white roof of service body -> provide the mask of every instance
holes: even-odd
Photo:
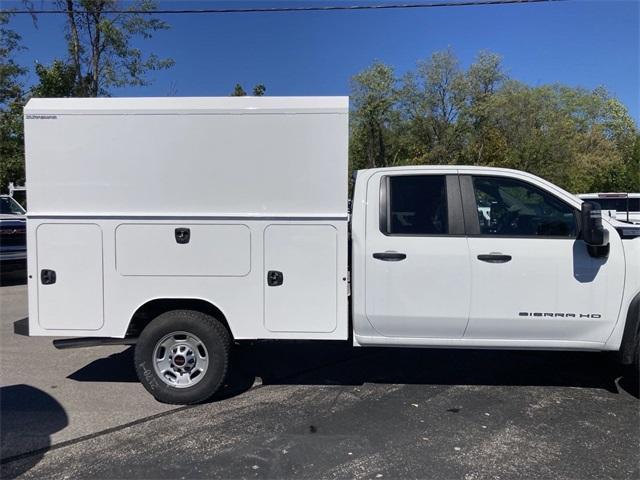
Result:
[[[188,114],[275,113],[348,113],[348,97],[260,97],[247,96],[243,97],[160,97],[120,98],[31,98],[24,109],[26,115],[67,114],[169,114],[173,113]]]

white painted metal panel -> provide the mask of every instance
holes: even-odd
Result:
[[[364,247],[365,285],[365,311],[367,320],[378,334],[389,337],[423,338],[432,337],[453,338],[462,337],[468,321],[471,287],[469,251],[466,238],[447,235],[435,236],[417,236],[385,235],[379,230],[379,194],[381,174],[372,176],[367,183],[366,242]],[[406,253],[406,259],[398,262],[385,262],[373,258],[374,253],[392,251]],[[421,174],[437,174],[444,175],[451,172],[445,169],[399,170],[385,172],[392,175]]]
[[[52,222],[51,220],[29,219],[28,224],[28,272],[33,278],[29,279],[29,333],[34,336],[76,336],[123,337],[132,316],[140,306],[151,300],[160,298],[183,299],[196,299],[209,302],[223,313],[236,340],[251,339],[298,339],[347,340],[349,327],[347,289],[347,221],[327,222],[337,233],[337,278],[340,283],[337,287],[337,327],[329,332],[304,332],[271,331],[266,328],[264,314],[264,229],[274,222],[261,220],[242,222],[249,228],[251,237],[250,250],[252,267],[246,276],[197,276],[177,275],[163,276],[123,275],[116,270],[116,228],[123,224],[122,219],[94,219],[102,231],[104,270],[104,323],[99,330],[80,329],[76,326],[84,325],[85,318],[69,307],[64,310],[69,328],[52,330],[44,329],[38,322],[38,281],[36,232],[39,225]],[[206,226],[214,223],[205,220],[190,219],[188,224]],[[317,222],[287,222],[282,219],[281,224],[296,225],[317,225]],[[154,220],[151,224],[175,225],[176,219],[168,220]],[[79,220],[67,219],[55,219],[62,225],[77,224]],[[238,225],[237,222],[216,220],[215,225]],[[73,255],[73,252],[59,251],[63,255]],[[297,312],[293,312],[294,318],[300,318]],[[146,248],[139,253],[144,255]],[[141,219],[134,223],[142,223]]]
[[[141,215],[146,217],[180,215],[231,217],[238,216],[270,217],[279,216],[346,218],[347,202],[348,102],[346,97],[254,98],[248,99],[230,98],[174,99],[33,99],[25,108],[25,134],[30,216],[58,215],[113,216]]]
[[[249,273],[251,266],[251,254],[250,250],[251,236],[249,228],[245,225],[215,225],[181,224],[147,224],[121,224],[116,229],[116,269],[122,275],[163,276],[244,276]],[[176,242],[176,228],[187,228],[189,232],[189,242],[182,244]]]
[[[578,341],[605,342],[613,330],[618,318],[624,287],[624,260],[621,241],[615,232],[610,231],[611,250],[617,253],[604,258],[593,258],[588,253],[583,240],[543,238],[469,238],[469,244],[472,262],[472,274],[473,290],[469,323],[465,337],[478,339],[565,340]],[[477,261],[477,255],[498,252],[512,256],[512,260],[504,264],[494,264]]]
[[[36,278],[31,280],[38,282],[38,321],[41,328],[48,330],[98,330],[103,324],[103,267],[102,234],[101,228],[95,224],[54,224],[48,223],[39,225],[36,232],[37,244],[37,272],[33,272]],[[44,269],[55,270],[56,278],[55,283],[47,285],[42,284],[39,273]]]
[[[337,234],[335,227],[328,225],[301,225],[270,225],[264,230],[264,317],[266,329],[275,332],[333,332],[337,326],[337,287],[344,282],[338,280],[337,263],[338,259]],[[283,272],[283,284],[278,286],[268,286],[266,279],[269,271]]]

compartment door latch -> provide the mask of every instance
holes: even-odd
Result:
[[[54,284],[56,281],[56,272],[52,270],[46,269],[42,269],[41,272],[40,279],[41,277],[41,282],[43,285],[47,285]]]
[[[175,238],[177,243],[180,244],[185,244],[189,243],[190,237],[190,229],[188,228],[176,228],[175,231]]]
[[[283,273],[279,271],[274,271],[272,270],[267,272],[267,282],[268,286],[279,286],[283,284]]]

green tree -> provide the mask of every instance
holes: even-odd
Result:
[[[408,149],[416,154],[407,163],[455,163],[460,155],[461,145],[460,129],[462,125],[457,119],[464,104],[466,92],[465,77],[451,48],[441,52],[435,52],[429,59],[418,62],[416,71],[406,74],[399,89],[400,102],[404,117],[408,120],[406,128],[410,135],[410,142],[419,146]]]
[[[484,50],[479,52],[474,62],[467,71],[465,77],[467,89],[471,102],[476,102],[493,94],[500,88],[507,77],[502,68],[502,60],[500,55]]]
[[[256,84],[253,88],[253,96],[264,96],[266,92],[266,88],[264,84]]]
[[[351,117],[352,142],[351,147],[352,164],[354,168],[372,168],[386,166],[392,161],[392,155],[389,147],[391,126],[395,101],[395,87],[396,81],[392,68],[380,62],[376,62],[370,67],[352,78],[351,85],[352,89],[351,98],[353,109]]]
[[[24,104],[24,93],[21,81],[26,69],[15,62],[15,53],[23,49],[20,35],[8,27],[10,16],[7,12],[0,12],[0,160],[0,191],[5,192],[10,181],[24,183],[24,160],[22,108]]]
[[[234,89],[230,95],[231,96],[238,97],[245,96],[247,95],[241,84],[237,83],[236,84],[234,88]]]
[[[465,131],[464,150],[459,161],[476,165],[484,164],[490,165],[501,160],[504,156],[506,149],[505,138],[488,122],[488,102],[492,97],[502,86],[507,77],[502,68],[500,56],[487,51],[481,51],[476,58],[475,62],[469,67],[464,77],[464,104],[461,110],[460,118],[461,126]]]
[[[633,187],[634,166],[633,153],[638,134],[632,120],[623,106],[602,89],[588,90],[558,85],[530,87],[511,80],[502,90],[493,95],[487,105],[487,122],[493,130],[497,131],[508,147],[501,158],[494,159],[490,164],[525,170],[543,177],[573,192],[624,190],[637,189],[637,181]]]
[[[58,0],[58,7],[66,12],[68,50],[70,59],[69,63],[73,66],[75,83],[74,94],[78,96],[89,96],[108,95],[112,87],[139,86],[149,85],[147,74],[151,71],[169,68],[175,63],[172,59],[159,57],[155,54],[144,55],[134,44],[135,39],[150,39],[155,32],[170,28],[167,23],[150,15],[156,8],[155,2],[148,0],[138,0],[131,2],[124,2],[116,0]],[[106,13],[110,11],[124,11],[124,13]]]
[[[59,60],[54,60],[51,65],[47,67],[41,64],[36,64],[35,70],[39,80],[37,84],[32,87],[31,94],[34,97],[70,97],[74,94],[76,85],[75,80],[75,70],[74,66]]]
[[[516,168],[534,173],[576,193],[592,191],[636,191],[640,185],[640,131],[623,104],[601,87],[589,90],[557,84],[532,87],[509,78],[503,70],[500,56],[483,50],[466,70],[461,68],[453,51],[449,49],[418,62],[416,69],[395,80],[392,68],[377,62],[353,77],[351,92],[352,100],[350,158],[352,168],[360,168],[407,164],[444,164],[459,163]]]

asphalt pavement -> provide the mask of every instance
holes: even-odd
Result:
[[[106,347],[57,351],[48,338],[31,338],[14,335],[14,323],[23,324],[27,315],[25,285],[0,286],[1,478],[459,478],[467,480],[505,478],[640,478],[640,405],[637,380],[605,354],[557,352],[411,349],[355,349],[341,342],[294,342],[242,345],[234,351],[231,375],[221,395],[206,404],[181,408],[156,403],[137,382],[132,364],[132,348]]]

